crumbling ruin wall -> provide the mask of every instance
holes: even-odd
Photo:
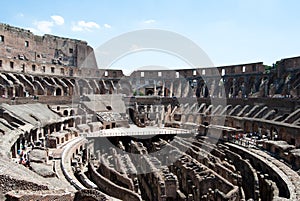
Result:
[[[0,175],[0,188],[1,194],[4,194],[10,191],[15,190],[26,190],[35,191],[48,190],[48,187],[46,186],[39,185],[34,183],[23,180],[19,180],[11,177],[7,175]]]
[[[77,191],[75,195],[74,201],[103,201],[110,200],[110,199],[106,197],[103,193],[97,190],[93,189],[85,189],[83,190]]]
[[[89,64],[83,67],[97,68],[95,57],[93,53],[93,49],[84,41],[74,39],[64,38],[47,34],[43,36],[38,36],[27,30],[15,27],[5,24],[0,24],[0,34],[1,38],[0,45],[1,57],[21,60],[25,62],[28,61],[33,61],[39,63],[45,63],[57,65],[70,66],[80,67],[82,64]],[[88,58],[88,63],[83,62]]]
[[[245,193],[245,197],[248,199],[253,198],[251,199],[258,200],[259,196],[259,190],[258,192],[259,185],[259,181],[255,170],[247,160],[242,159],[242,157],[235,153],[229,150],[226,150],[226,154],[228,158],[228,159],[232,161],[234,165],[240,173],[242,177],[242,183],[243,189]]]
[[[103,192],[108,194],[119,199],[121,199],[127,201],[141,201],[141,199],[139,195],[125,188],[119,186],[115,184],[108,179],[103,176],[97,172],[93,164],[89,163],[88,166],[88,171],[90,176],[93,181]]]
[[[105,164],[102,162],[100,162],[99,165],[98,171],[100,174],[121,186],[128,189],[133,191],[134,189],[134,185],[132,181],[132,180],[118,172],[114,169],[107,166],[107,164]]]
[[[17,190],[9,192],[6,196],[6,201],[31,201],[36,200],[41,201],[58,200],[69,201],[73,201],[74,199],[74,197],[72,193],[63,191],[64,190],[49,191],[51,190],[35,191],[30,190],[22,191],[24,190],[19,191],[15,191]]]
[[[244,158],[249,159],[249,160],[251,164],[256,170],[261,172],[261,174],[268,174],[269,177],[268,178],[277,184],[277,189],[279,189],[279,195],[280,197],[289,198],[291,195],[290,189],[286,181],[281,177],[280,173],[275,171],[271,166],[269,166],[262,160],[257,157],[255,157],[255,154],[251,154],[251,153],[238,148],[235,146],[230,146],[229,149],[233,152],[238,154]],[[264,193],[266,192],[261,192]]]

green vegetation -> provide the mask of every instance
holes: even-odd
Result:
[[[144,93],[139,91],[139,93],[136,91],[134,91],[133,94],[134,96],[138,96],[136,95],[140,96],[144,96]]]

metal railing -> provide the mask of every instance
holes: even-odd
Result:
[[[108,129],[106,130],[101,130],[96,132],[88,133],[81,134],[81,136],[88,137],[104,137],[123,136],[141,136],[158,135],[175,135],[190,134],[193,132],[189,130],[170,130],[164,129],[166,130],[150,131],[113,131],[112,129]]]

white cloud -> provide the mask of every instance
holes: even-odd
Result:
[[[153,19],[151,19],[144,21],[145,24],[149,24],[154,23],[157,21]]]
[[[31,30],[35,30],[34,29],[39,33],[36,34],[40,34],[51,33],[52,31],[51,29],[54,25],[55,24],[51,21],[36,21],[35,20],[34,25],[37,27]]]
[[[63,25],[64,23],[64,18],[62,16],[54,15],[50,17],[52,18],[52,19],[56,25]]]
[[[99,29],[100,27],[101,26],[94,22],[85,22],[84,20],[80,20],[82,21],[78,21],[74,26],[73,24],[72,31],[92,31],[92,29]]]
[[[108,24],[104,24],[104,27],[109,29],[110,27],[111,29],[111,25]]]
[[[51,20],[47,21],[48,20],[37,21],[33,22],[34,27],[27,28],[35,34],[41,35],[46,34],[48,34],[52,32],[52,27],[54,27],[56,25],[63,25],[64,23],[64,18],[60,16],[56,15],[52,15],[54,16],[51,16]]]

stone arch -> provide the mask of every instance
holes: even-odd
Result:
[[[65,78],[64,77],[61,81],[65,83],[68,87],[68,95],[71,96],[73,95],[74,91],[74,84],[67,79]]]
[[[35,89],[35,94],[38,95],[44,95],[45,93],[45,89],[42,85],[38,80],[35,80],[33,83],[34,86],[36,90]]]
[[[252,128],[252,132],[256,132],[256,134],[259,130],[259,126],[257,122],[253,122],[252,126],[253,124]]]
[[[288,142],[289,141],[287,133],[285,128],[280,128],[279,131],[279,138],[280,140],[284,140]]]
[[[253,130],[253,123],[250,121],[245,121],[244,124],[244,132],[249,133],[251,133]]]
[[[34,86],[33,86],[32,82],[31,82],[25,78],[27,77],[24,76],[24,74],[15,74],[16,79],[17,79],[22,83],[24,87],[24,91],[28,92],[30,94],[28,95],[33,95],[35,90]]]
[[[1,84],[0,85],[0,93],[1,97],[6,97],[7,95],[7,90],[5,86]]]
[[[90,85],[92,88],[94,94],[100,94],[100,90],[99,86],[98,86],[96,81],[93,79],[91,79],[88,81]]]
[[[122,80],[118,82],[121,88],[120,89],[120,93],[124,94],[128,96],[130,96],[132,93],[132,86],[128,81]]]
[[[82,118],[82,124],[86,124],[87,123],[87,119],[86,115],[83,115]]]
[[[279,133],[277,128],[273,126],[270,128],[270,133],[272,141],[273,140],[277,140],[279,136]]]
[[[150,88],[147,88],[146,91],[146,96],[154,95],[154,89]]]
[[[63,113],[64,116],[68,116],[69,115],[69,111],[68,110],[64,110]]]
[[[228,78],[225,82],[225,93],[229,96],[227,97],[231,97],[233,92],[233,78],[232,77]]]
[[[75,122],[76,126],[77,125],[81,124],[81,118],[80,117],[76,117]]]
[[[90,85],[86,79],[79,79],[77,83],[78,83],[79,93],[79,95],[88,94],[90,94],[92,91],[92,89]]]
[[[15,86],[15,96],[18,97],[24,97],[25,95],[24,85],[21,85],[19,84]]]
[[[74,125],[75,120],[72,118],[67,121],[68,125],[68,127],[73,127]]]
[[[54,80],[57,84],[60,89],[61,87],[62,92],[62,96],[70,95],[69,94],[69,87],[66,83],[62,81],[62,79],[55,77],[53,78]]]
[[[113,93],[113,88],[111,82],[108,80],[104,80],[105,85],[108,93],[111,94]]]
[[[61,88],[57,87],[55,91],[55,96],[62,96],[63,94],[63,93]]]

